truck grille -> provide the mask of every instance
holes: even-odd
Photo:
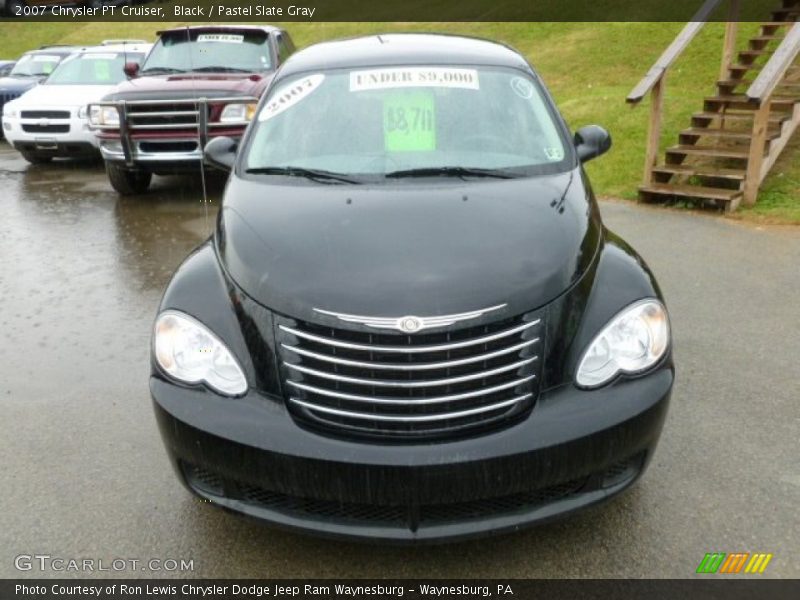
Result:
[[[48,110],[29,110],[25,111],[20,111],[20,118],[30,118],[32,119],[37,118],[60,119],[70,119],[70,111]]]
[[[127,111],[128,127],[132,130],[196,129],[199,125],[200,105],[196,102],[175,101],[177,102],[166,104],[162,102],[150,104],[139,102],[128,104]],[[208,104],[202,108],[209,111]]]
[[[422,438],[450,437],[508,424],[530,411],[537,397],[543,332],[542,315],[528,314],[478,326],[413,334],[358,331],[278,318],[276,332],[281,354],[284,391],[290,410],[296,419],[325,431],[414,440]]]
[[[21,126],[24,131],[30,133],[68,133],[70,130],[70,124],[55,124],[41,125],[37,124],[23,123]]]

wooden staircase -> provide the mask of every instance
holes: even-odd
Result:
[[[669,66],[702,26],[704,20],[719,4],[721,0],[709,0],[704,7],[707,12],[688,25],[628,98],[628,102],[638,103],[649,90],[652,94],[650,127],[643,185],[639,189],[640,202],[687,200],[699,205],[710,205],[729,211],[735,210],[741,202],[754,204],[759,186],[800,124],[800,65],[797,60],[800,42],[800,0],[784,0],[772,14],[772,20],[761,24],[759,34],[749,40],[747,49],[734,53],[737,24],[733,19],[727,23],[721,72],[716,95],[705,97],[703,110],[694,114],[689,127],[680,132],[677,145],[667,148],[663,163],[657,161],[663,103],[664,77]],[[738,0],[731,0],[731,10],[738,10]]]

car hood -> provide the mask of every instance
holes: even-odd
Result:
[[[105,99],[110,100],[134,100],[175,99],[203,97],[211,98],[232,95],[259,96],[272,77],[272,73],[264,74],[215,74],[187,74],[138,77],[119,84]]]
[[[518,314],[546,304],[570,287],[591,263],[601,239],[602,227],[597,207],[580,168],[574,172],[533,178],[428,185],[402,184],[387,186],[316,185],[265,185],[266,179],[260,182],[231,176],[219,220],[216,241],[220,261],[228,274],[245,293],[272,310],[301,319],[313,319],[313,308],[372,316],[435,315],[459,313],[507,303],[505,314]]]
[[[34,77],[4,77],[0,79],[0,93],[19,93],[29,89],[39,84],[40,78]]]
[[[98,101],[116,86],[94,85],[45,85],[34,87],[18,100],[18,107],[26,107],[34,105],[68,107],[81,106],[94,101]]]

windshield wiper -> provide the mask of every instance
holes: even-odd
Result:
[[[219,66],[206,66],[202,67],[198,67],[191,70],[194,72],[230,72],[249,73],[253,72],[251,70],[233,67]]]
[[[515,177],[512,174],[498,170],[491,169],[473,168],[454,166],[444,166],[440,167],[430,167],[393,171],[386,174],[385,177],[390,178],[431,177],[439,176],[452,177],[483,177],[503,179],[509,179]]]
[[[168,67],[154,67],[150,68],[144,69],[139,74],[146,74],[165,73],[163,74],[170,73],[184,73],[184,70]]]
[[[268,167],[248,168],[245,172],[249,174],[284,175],[289,176],[302,177],[317,181],[337,181],[345,183],[356,184],[361,183],[346,176],[346,175],[329,171],[290,166],[284,167]]]

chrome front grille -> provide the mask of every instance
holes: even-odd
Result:
[[[542,316],[533,313],[470,327],[446,327],[414,334],[374,332],[367,327],[348,329],[279,318],[276,333],[281,354],[284,394],[291,412],[299,421],[328,431],[410,439],[444,437],[508,424],[531,409],[537,396],[543,332]]]
[[[195,129],[199,126],[200,109],[208,110],[208,106],[202,106],[196,102],[184,102],[177,101],[168,103],[159,102],[150,104],[142,102],[129,104],[127,110],[128,127],[133,130]]]

